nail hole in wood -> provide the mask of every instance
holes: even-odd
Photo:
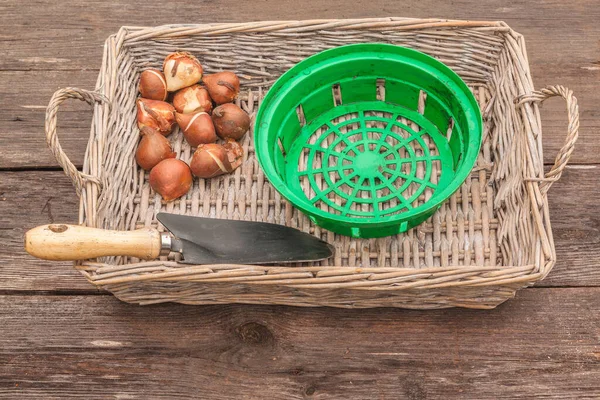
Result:
[[[53,224],[54,225],[49,225],[48,227],[52,232],[56,233],[60,233],[64,232],[69,228],[65,225],[60,224],[58,225],[57,225]]]

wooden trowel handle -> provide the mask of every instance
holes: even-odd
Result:
[[[43,259],[61,261],[86,259],[107,256],[129,256],[144,259],[157,259],[161,253],[161,235],[156,229],[144,228],[132,231],[118,231],[106,230],[75,225],[57,224],[51,224],[36,227],[28,231],[25,235],[25,250],[33,256]]]

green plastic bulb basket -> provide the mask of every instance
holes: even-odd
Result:
[[[259,109],[254,130],[256,155],[267,178],[281,194],[319,226],[343,235],[365,238],[389,236],[408,230],[429,218],[464,182],[474,165],[480,148],[482,132],[481,114],[476,101],[466,84],[448,67],[431,57],[407,48],[385,44],[354,44],[327,50],[310,57],[293,67],[277,80],[266,95]]]

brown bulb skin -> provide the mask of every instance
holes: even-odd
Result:
[[[233,171],[233,166],[231,165],[227,151],[222,145],[214,143],[210,144],[200,145],[194,154],[190,164],[190,168],[195,176],[206,179],[215,177]]]
[[[142,72],[140,76],[139,89],[142,98],[154,100],[164,101],[167,99],[168,93],[165,79],[163,73],[156,69],[149,69]]]
[[[230,71],[223,71],[214,74],[204,75],[203,82],[207,89],[211,97],[216,104],[230,103],[236,99],[239,93],[240,85],[239,79],[236,74]]]
[[[160,162],[165,159],[170,158],[175,158],[177,154],[172,151],[170,141],[158,132],[145,128],[142,132],[142,138],[136,151],[136,161],[140,167],[146,170],[150,170]]]
[[[165,136],[170,134],[175,124],[175,110],[171,104],[161,101],[142,98],[138,98],[137,103],[137,124],[139,129],[149,128]]]
[[[190,169],[186,163],[180,160],[173,158],[168,158],[157,164],[151,171],[149,175],[149,183],[153,190],[160,194],[165,201],[172,201],[186,194],[190,189],[193,183],[193,178]]]
[[[212,116],[213,122],[218,135],[223,139],[232,139],[237,140],[241,139],[248,130],[250,125],[250,119],[248,114],[235,104],[231,103],[227,103],[214,108]]]
[[[227,152],[228,158],[233,170],[234,170],[240,166],[243,160],[243,156],[244,152],[243,148],[240,143],[232,139],[227,139],[226,143],[223,146]]]
[[[199,112],[194,114],[184,114],[176,113],[176,120],[186,140],[192,147],[196,147],[202,144],[214,143],[217,139],[217,137],[211,117],[205,112]]]

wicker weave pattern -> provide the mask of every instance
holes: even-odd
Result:
[[[513,296],[516,289],[542,279],[554,265],[555,253],[548,217],[547,190],[561,175],[578,135],[578,108],[571,91],[557,85],[537,92],[533,90],[523,38],[501,22],[448,21],[388,18],[382,19],[309,21],[124,28],[106,41],[102,68],[95,93],[69,87],[56,93],[48,108],[46,128],[49,144],[81,196],[80,224],[113,229],[133,229],[144,226],[157,226],[155,215],[160,211],[233,219],[265,221],[288,225],[317,235],[336,246],[335,258],[321,263],[277,266],[211,265],[191,266],[179,264],[175,258],[146,262],[134,259],[116,258],[80,262],[76,266],[91,282],[114,293],[121,300],[143,304],[170,301],[192,304],[244,302],[286,304],[303,306],[439,308],[453,306],[491,308]],[[384,42],[406,46],[428,53],[453,68],[471,87],[482,109],[485,124],[482,150],[473,172],[458,192],[427,222],[405,234],[387,238],[366,240],[352,239],[321,230],[283,200],[265,179],[254,156],[251,133],[244,138],[245,162],[234,174],[207,181],[198,180],[186,198],[165,204],[149,187],[146,174],[137,167],[133,156],[139,137],[135,122],[135,102],[139,72],[150,67],[159,67],[167,54],[180,49],[197,55],[208,73],[223,69],[235,70],[242,78],[242,94],[237,102],[253,117],[268,87],[284,72],[303,58],[330,47],[359,42]],[[62,151],[56,136],[56,112],[59,104],[69,96],[94,104],[94,118],[83,173],[77,171]],[[542,157],[541,128],[537,103],[555,95],[566,99],[569,113],[569,134],[552,170],[544,177]],[[178,130],[170,138],[179,157],[188,162],[193,152]]]

